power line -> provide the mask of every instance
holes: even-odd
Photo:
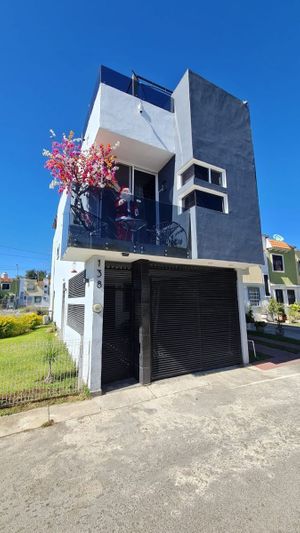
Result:
[[[45,252],[40,253],[35,251],[21,249],[0,244],[0,247],[3,248],[19,251],[24,252],[40,255],[49,256],[51,256],[51,253],[43,253]],[[6,255],[8,255],[7,253]]]
[[[43,261],[42,260],[46,261],[50,260],[50,256],[46,258],[47,257],[42,257],[42,254],[37,254],[40,255],[36,257],[28,255],[13,254],[4,252],[2,252],[2,255],[4,255],[8,257],[17,257],[22,259],[23,258],[27,259],[31,259],[39,261]]]

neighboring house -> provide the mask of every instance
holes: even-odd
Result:
[[[299,249],[295,249],[296,266],[297,272],[298,285],[300,285],[300,251]]]
[[[18,305],[21,307],[31,306],[39,308],[40,307],[46,308],[49,307],[50,282],[48,278],[38,281],[34,279],[29,279],[21,277],[19,285],[19,290]]]
[[[289,305],[300,301],[300,293],[298,267],[296,252],[294,246],[290,245],[283,241],[278,241],[274,239],[268,238],[266,240],[266,258],[267,256],[270,284],[271,294],[280,304]]]
[[[10,278],[8,277],[8,273],[4,272],[0,276],[0,303],[6,308],[12,308],[16,307],[17,303],[18,285],[18,279]]]
[[[268,306],[271,296],[269,269],[268,259],[266,252],[266,236],[262,235],[262,245],[264,253],[263,260],[263,264],[261,265],[250,266],[247,272],[243,274],[243,275],[245,310],[247,311],[251,308],[254,314],[255,318],[260,319],[266,315]]]
[[[121,198],[110,191],[88,194],[80,210],[66,194],[62,195],[59,205],[53,246],[50,308],[61,335],[76,360],[81,357],[83,379],[93,391],[100,391],[106,383],[133,377],[142,384],[175,375],[249,362],[242,277],[246,269],[263,262],[258,198],[248,105],[188,69],[173,92],[137,77],[129,78],[102,66],[99,81],[84,133],[84,147],[100,142],[113,144],[119,140],[117,178],[121,186],[129,188],[130,193]]]

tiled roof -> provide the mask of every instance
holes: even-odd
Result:
[[[273,248],[285,250],[292,250],[294,247],[286,243],[286,242],[274,240],[272,239],[268,239],[271,246]]]

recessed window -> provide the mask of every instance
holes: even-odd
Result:
[[[283,291],[282,289],[275,289],[275,291],[276,301],[281,304],[285,303],[284,302]]]
[[[221,212],[224,212],[224,197],[222,196],[205,192],[203,191],[195,190],[183,198],[182,203],[183,212],[184,211],[194,206],[202,207],[205,208]]]
[[[194,165],[195,171],[195,178],[208,182],[209,182],[209,170],[208,168],[197,165]]]
[[[248,298],[251,306],[259,306],[260,304],[260,291],[259,287],[248,287]]]
[[[222,173],[218,171],[212,170],[211,168],[211,183],[221,186],[222,184]]]
[[[298,273],[300,276],[300,260],[298,260]]]
[[[10,284],[8,283],[2,283],[2,287],[1,285],[2,290],[9,290],[10,288]]]
[[[296,300],[295,295],[295,291],[291,289],[289,290],[287,290],[288,304],[290,305],[294,304]]]
[[[284,264],[283,257],[282,255],[278,255],[274,254],[272,255],[273,271],[284,272]]]
[[[269,281],[269,277],[268,275],[264,275],[264,279],[265,291],[266,296],[270,296],[270,290]]]
[[[194,177],[195,173],[195,165],[191,165],[185,172],[184,171],[181,177],[182,179],[182,187],[190,178]]]
[[[213,185],[223,186],[223,172],[213,169],[208,166],[204,166],[196,164],[192,164],[187,170],[182,173],[181,178],[181,185],[183,186],[189,179],[194,178],[210,183],[215,184]]]

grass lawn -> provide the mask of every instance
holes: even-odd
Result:
[[[55,336],[47,326],[37,328],[35,331],[20,336],[4,339],[0,339],[0,406],[5,407],[18,404],[23,402],[43,399],[62,395],[73,394],[77,392],[77,378],[76,367],[63,344]],[[48,373],[49,366],[45,359],[45,349],[50,340],[59,346],[59,353],[57,359],[52,365],[53,382],[48,383],[44,381]]]

